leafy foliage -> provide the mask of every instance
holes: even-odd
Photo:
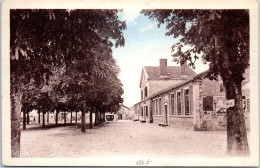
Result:
[[[112,52],[111,48],[113,44],[111,40],[114,40],[116,47],[124,45],[124,38],[122,32],[126,27],[125,23],[118,20],[117,14],[118,10],[11,10],[11,51],[10,55],[11,61],[11,74],[13,79],[11,83],[13,90],[19,88],[23,85],[29,84],[32,78],[38,87],[45,87],[45,92],[49,92],[55,89],[56,93],[61,94],[51,99],[60,103],[62,97],[66,95],[64,88],[69,86],[73,88],[67,98],[79,98],[79,94],[86,93],[82,98],[86,99],[91,87],[97,85],[94,80],[98,76],[105,78],[108,73],[119,73],[109,71],[110,66],[115,66],[115,62],[112,58]],[[52,70],[60,66],[63,67],[66,74],[65,77],[60,77],[58,82],[54,77],[50,78],[54,72],[57,79],[57,70]],[[77,93],[72,97],[73,91]],[[51,80],[53,84],[48,84]],[[58,86],[49,86],[56,84]],[[80,85],[84,87],[79,89]],[[60,97],[58,101],[56,99]]]
[[[249,65],[249,10],[144,10],[143,13],[152,19],[156,19],[158,22],[158,26],[165,23],[168,30],[166,34],[168,36],[172,36],[175,38],[180,37],[180,41],[172,46],[173,54],[176,61],[180,61],[182,65],[187,59],[190,66],[195,66],[194,62],[198,59],[198,55],[201,54],[203,61],[208,62],[210,67],[208,77],[214,78],[219,75],[225,79],[229,79],[235,76],[242,79],[241,75]],[[183,49],[187,44],[190,48],[185,51]]]
[[[12,114],[17,118],[20,112],[16,106],[20,106],[19,99],[14,96],[22,94],[21,103],[25,106],[30,106],[30,109],[38,109],[38,111],[55,110],[60,111],[74,111],[86,110],[86,106],[117,106],[122,100],[121,96],[123,93],[121,82],[118,78],[119,69],[115,61],[112,56],[112,46],[124,46],[125,42],[122,31],[127,28],[125,22],[119,21],[117,14],[118,10],[46,10],[16,9],[10,11],[10,51],[11,73],[11,99],[16,101],[12,101]],[[12,124],[12,132],[18,132],[19,121],[11,118]],[[15,140],[13,135],[12,141],[19,143],[19,139]],[[18,153],[14,150],[19,150],[17,146],[11,153]]]

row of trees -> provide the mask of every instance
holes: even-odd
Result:
[[[33,111],[28,111],[26,105],[22,105],[23,125],[23,130],[26,130],[27,125],[34,123],[42,124],[43,129],[44,128],[46,127],[46,123],[52,127],[59,126],[59,124],[63,126],[69,125],[73,125],[73,122],[77,124],[79,119],[81,119],[82,113],[82,111],[73,111],[69,109],[66,109],[69,111],[59,111],[55,109],[54,111],[48,111],[44,112],[38,111],[37,110],[38,116],[33,115],[33,119],[30,118],[30,114],[29,113]],[[105,112],[109,112],[107,111],[111,109],[108,109],[103,110],[99,107],[95,108],[93,108],[86,112],[92,114],[91,118],[93,119],[93,114],[95,114],[94,123],[95,127],[96,126],[105,121]],[[89,129],[93,128],[93,120],[89,120]],[[85,128],[83,124],[82,127],[83,129],[82,132],[85,132]],[[116,109],[115,106],[113,111],[117,111],[117,107]],[[32,110],[36,110],[33,107]],[[60,123],[61,121],[64,123]]]
[[[82,113],[81,130],[85,133],[86,126],[85,117],[85,113],[89,111],[92,117],[92,112],[96,112],[97,124],[103,121],[105,111],[116,111],[122,101],[121,95],[123,94],[122,85],[118,78],[119,68],[112,56],[112,47],[115,43],[115,47],[124,46],[124,39],[122,31],[127,28],[125,22],[119,21],[117,14],[118,10],[10,10],[10,51],[11,73],[11,157],[19,157],[20,145],[20,115],[22,110],[25,114],[34,109],[43,114],[43,125],[45,112],[52,112],[56,111],[56,117],[58,113],[66,111],[71,112],[73,111]]]

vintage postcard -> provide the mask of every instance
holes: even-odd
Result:
[[[2,0],[1,54],[2,108],[2,165],[9,166],[259,166],[259,113],[258,66],[258,2],[254,0],[193,0],[166,0],[160,1],[154,0],[128,1],[110,0],[106,1],[74,0]]]

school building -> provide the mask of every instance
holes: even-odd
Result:
[[[217,80],[210,80],[205,77],[207,71],[197,74],[185,64],[181,66],[167,66],[167,59],[160,59],[160,67],[143,67],[140,84],[141,94],[141,101],[134,105],[135,111],[139,118],[140,122],[156,123],[160,125],[168,126],[187,127],[192,127],[196,130],[221,130],[226,129],[227,120],[226,117],[226,109],[229,107],[234,105],[234,101],[230,100],[226,100],[224,87],[221,78]],[[247,69],[244,75],[245,79],[242,83],[243,109],[246,121],[246,126],[248,130],[250,127],[249,123],[250,117],[250,90],[249,69]]]

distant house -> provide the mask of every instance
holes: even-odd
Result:
[[[167,81],[166,76],[163,83],[163,79],[159,80],[158,85],[154,84],[156,82],[149,80],[149,75],[155,72],[150,73],[146,71],[147,67],[144,67],[142,74],[140,87],[142,92],[148,88],[148,96],[146,93],[142,94],[142,100],[134,105],[136,111],[139,115],[139,120],[142,122],[152,122],[161,125],[168,125],[192,127],[196,130],[221,130],[226,129],[227,122],[226,117],[226,108],[233,106],[234,102],[233,100],[226,100],[224,87],[221,78],[217,80],[210,80],[204,77],[208,71],[206,71],[197,75],[189,70],[185,70],[189,73],[185,76],[181,72],[179,77],[172,78],[173,82]],[[247,130],[250,126],[249,122],[250,100],[249,69],[248,68],[244,74],[245,79],[242,84],[243,107]],[[146,79],[143,77],[143,73],[147,73]],[[182,71],[182,67],[178,68]],[[167,72],[168,74],[169,68]]]
[[[129,111],[129,118],[133,120],[135,120],[135,111],[134,106],[132,106]]]
[[[117,110],[118,120],[126,120],[131,119],[130,112],[130,108],[124,105],[120,105],[120,107],[118,111]]]
[[[169,87],[190,79],[196,75],[196,73],[189,67],[188,67],[186,63],[181,66],[167,66],[167,59],[160,59],[160,66],[147,66],[143,67],[141,75],[140,84],[139,86],[141,91],[141,100],[140,104],[136,105],[135,110],[137,110],[138,111],[140,115],[139,120],[143,121],[144,122],[152,122],[151,112],[152,108],[151,107],[152,102],[150,98],[153,95]],[[158,99],[159,104],[161,104],[162,99]]]

